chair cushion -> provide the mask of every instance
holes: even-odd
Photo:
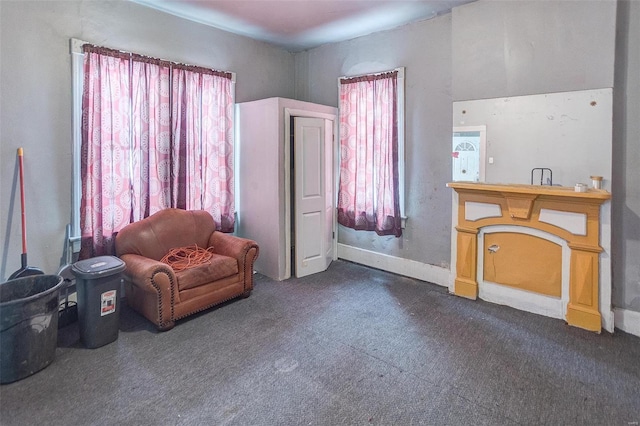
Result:
[[[212,258],[207,262],[200,265],[177,272],[175,274],[177,278],[179,291],[196,287],[234,275],[238,273],[238,264],[235,258],[225,256],[217,254],[213,254]]]

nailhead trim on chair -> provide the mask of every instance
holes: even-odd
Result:
[[[236,295],[226,299],[198,309],[176,318],[174,319],[177,320],[182,319],[197,313],[208,309],[234,299],[240,297],[240,295]]]
[[[155,276],[160,273],[167,273],[161,269],[156,269],[153,273],[151,277],[151,282],[154,287],[157,290],[159,299],[158,307],[159,321],[159,328],[164,328],[167,324],[163,321],[162,310],[162,305],[163,307],[162,298],[162,293],[160,289],[154,280]],[[171,314],[170,316],[173,320],[174,316],[174,308],[173,310],[175,300],[174,299],[174,290],[173,292],[174,283],[173,278],[168,274],[170,280],[171,300]]]
[[[253,266],[255,262],[259,255],[259,246],[255,245],[256,246],[252,246],[246,251],[248,252],[251,248],[255,248],[256,252],[256,254],[251,262],[250,266],[249,275],[250,273],[250,278],[249,280],[251,284],[251,288],[252,290],[254,285],[253,274]],[[245,292],[247,291],[245,287]],[[246,257],[246,252],[245,255]],[[243,268],[244,270],[244,265]]]

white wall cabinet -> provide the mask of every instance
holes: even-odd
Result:
[[[337,181],[334,164],[337,164],[334,137],[337,132],[337,108],[283,98],[269,98],[261,100],[237,104],[238,133],[236,178],[237,204],[237,235],[256,240],[260,248],[259,257],[255,264],[255,271],[277,280],[284,280],[292,275],[303,276],[326,269],[330,261],[335,258],[335,186]],[[301,120],[296,127],[300,129],[297,133],[293,124],[296,117],[314,118],[319,120]],[[320,196],[324,203],[310,203],[309,201]],[[303,136],[294,137],[296,133],[310,135],[306,143]],[[304,223],[316,225],[305,228]],[[319,206],[310,209],[309,205]]]

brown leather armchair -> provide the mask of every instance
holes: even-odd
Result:
[[[216,231],[212,216],[206,211],[189,211],[177,209],[166,209],[125,227],[117,234],[115,242],[117,256],[125,262],[125,292],[128,305],[155,324],[159,330],[168,330],[174,327],[175,321],[237,297],[248,298],[253,288],[253,265],[259,251],[258,245],[253,241]],[[207,263],[177,272],[168,265],[160,261],[172,248],[192,246],[203,248],[213,248],[213,257]]]

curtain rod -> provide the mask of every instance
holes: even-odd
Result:
[[[89,45],[95,48],[111,50],[112,51],[157,61],[165,62],[173,65],[190,67],[199,68],[229,75],[231,80],[235,83],[236,79],[236,73],[234,72],[218,70],[207,66],[205,66],[183,63],[175,61],[152,57],[150,56],[104,46],[101,46],[75,38],[70,38],[70,47],[71,53],[84,54],[83,45]]]
[[[344,76],[338,77],[338,81],[339,83],[343,80],[356,79],[361,77],[372,76],[378,76],[397,71],[398,75],[397,75],[400,79],[404,78],[405,68],[406,67],[400,67],[390,70],[373,73],[364,73],[359,75],[351,76]]]

